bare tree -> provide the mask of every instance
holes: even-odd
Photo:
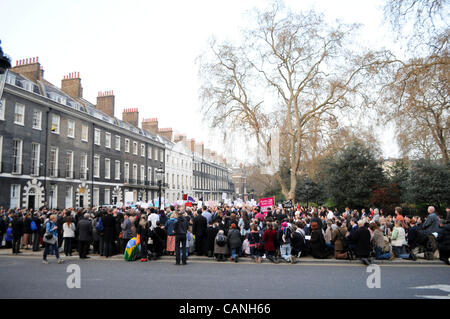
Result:
[[[297,177],[301,172],[306,145],[316,145],[320,135],[325,134],[331,121],[335,121],[339,110],[349,110],[368,101],[369,97],[365,93],[364,87],[370,83],[372,76],[391,57],[385,52],[372,52],[356,55],[352,49],[352,35],[358,26],[341,24],[331,26],[324,22],[323,16],[319,15],[312,11],[305,13],[295,14],[275,4],[271,9],[257,13],[257,25],[254,29],[245,31],[246,36],[243,44],[237,45],[212,41],[210,53],[200,57],[200,75],[203,81],[201,93],[206,116],[215,127],[219,126],[226,130],[240,129],[250,136],[254,137],[269,160],[268,165],[273,167],[271,160],[273,131],[279,131],[289,169],[289,182],[285,182],[280,175],[279,170],[274,169],[275,177],[281,186],[283,195],[288,199],[294,199]]]
[[[449,162],[450,125],[449,82],[449,72],[448,55],[444,55],[439,58],[442,63],[431,63],[423,59],[415,59],[397,69],[392,80],[386,87],[388,93],[383,113],[386,121],[394,120],[396,124],[398,140],[404,155],[412,153],[421,154],[427,158],[435,158],[438,151],[444,165]]]
[[[398,38],[402,38],[406,37],[408,39],[409,49],[417,49],[424,51],[428,54],[432,53],[437,54],[448,46],[449,28],[449,22],[450,6],[448,1],[442,0],[387,0],[384,7],[385,18],[390,22]]]

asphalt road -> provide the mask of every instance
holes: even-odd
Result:
[[[359,299],[384,298],[422,298],[426,296],[450,298],[450,267],[445,265],[380,265],[380,288],[367,288],[368,277],[374,272],[367,272],[366,266],[355,264],[343,265],[323,264],[319,265],[309,264],[296,265],[284,264],[265,264],[191,261],[185,266],[176,266],[170,260],[153,261],[145,263],[119,260],[82,260],[75,258],[68,260],[61,264],[57,264],[54,256],[49,256],[49,265],[42,264],[40,258],[23,256],[0,256],[0,298],[90,298],[96,298],[193,299],[242,299],[255,299],[354,298]],[[78,264],[80,272],[80,288],[68,288],[67,279],[75,273],[67,267]],[[432,289],[419,288],[424,286]]]

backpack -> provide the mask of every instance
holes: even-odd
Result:
[[[102,232],[104,229],[104,227],[102,223],[101,217],[100,217],[96,226],[96,229],[98,233]]]
[[[33,232],[38,230],[38,228],[34,220],[32,220],[31,223],[31,229]]]
[[[220,234],[219,234],[216,239],[216,244],[221,247],[224,247],[226,244],[226,240],[224,235]]]
[[[281,237],[281,241],[282,243],[286,243],[291,236],[292,236],[292,232],[290,227],[287,227],[283,229]]]

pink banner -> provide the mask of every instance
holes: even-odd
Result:
[[[261,207],[261,211],[264,212],[266,212],[268,209],[268,207],[272,207],[274,204],[274,197],[269,197],[271,198],[263,198],[259,200],[259,206]]]

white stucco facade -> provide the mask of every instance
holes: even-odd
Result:
[[[193,160],[191,151],[187,148],[183,142],[179,141],[178,143],[171,142],[166,144],[165,178],[165,181],[168,185],[165,191],[165,196],[171,204],[183,199],[183,194],[193,197]]]

